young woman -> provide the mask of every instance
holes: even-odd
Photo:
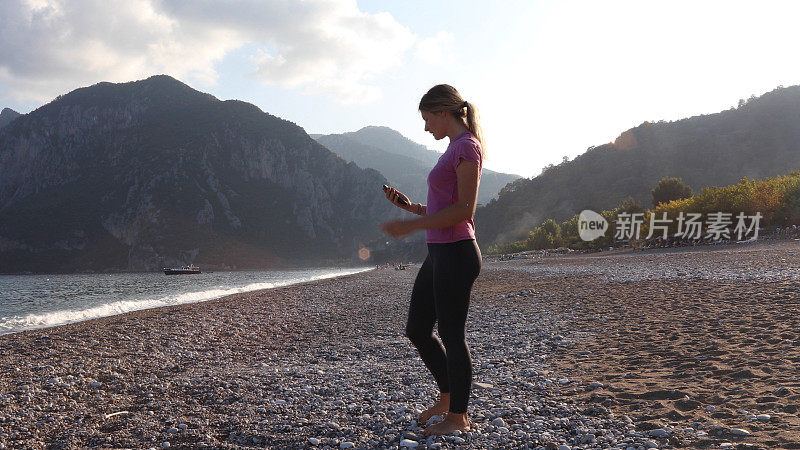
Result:
[[[481,270],[481,254],[475,238],[473,221],[484,154],[481,133],[474,106],[464,100],[451,85],[436,85],[421,98],[419,109],[425,122],[425,131],[432,133],[435,139],[449,138],[450,144],[428,176],[427,205],[412,204],[406,196],[390,187],[385,196],[395,205],[422,217],[413,220],[388,222],[381,225],[382,231],[394,237],[400,237],[417,230],[425,229],[428,254],[417,275],[412,291],[406,334],[420,354],[421,358],[434,377],[440,391],[439,400],[420,415],[419,422],[424,425],[432,416],[447,413],[445,420],[424,428],[423,435],[446,434],[456,430],[469,430],[472,426],[466,414],[472,380],[472,362],[465,336],[465,327],[472,285]],[[437,319],[439,339],[432,332]]]

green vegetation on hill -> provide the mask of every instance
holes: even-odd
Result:
[[[704,219],[709,214],[720,212],[732,214],[732,220],[736,225],[737,217],[741,212],[746,216],[753,216],[757,213],[761,214],[760,227],[782,227],[800,224],[800,171],[793,171],[789,175],[761,180],[752,180],[745,177],[737,184],[730,186],[705,188],[697,195],[684,199],[659,204],[650,214],[655,214],[655,218],[661,218],[665,212],[668,218],[677,217],[679,213],[700,213]],[[648,214],[646,224],[651,222]],[[674,230],[675,224],[670,230]]]
[[[665,177],[678,177],[696,192],[705,187],[734,184],[743,177],[758,179],[780,175],[800,168],[800,86],[776,89],[759,97],[740,102],[739,106],[723,112],[684,119],[673,122],[646,122],[621,134],[614,142],[591,148],[574,159],[549,168],[537,177],[517,180],[501,190],[498,199],[477,210],[475,220],[479,240],[487,245],[500,244],[525,239],[529,230],[549,217],[560,223],[584,209],[599,211],[612,209],[630,196],[644,206],[651,203],[651,191],[658,181]]]
[[[576,250],[606,248],[620,242],[614,239],[618,224],[617,220],[622,213],[641,214],[640,240],[648,237],[651,223],[657,224],[666,216],[669,236],[673,237],[678,231],[679,216],[687,217],[691,214],[699,214],[698,219],[702,224],[701,232],[704,237],[709,231],[708,222],[713,214],[724,213],[730,222],[724,228],[731,240],[752,238],[755,230],[739,234],[736,228],[739,223],[738,215],[743,215],[743,226],[753,227],[753,217],[760,213],[758,226],[762,228],[800,225],[800,171],[793,171],[788,175],[760,180],[741,179],[738,184],[722,187],[706,187],[697,195],[661,203],[651,210],[645,210],[632,196],[615,208],[599,212],[610,225],[604,236],[588,242],[581,239],[578,230],[578,214],[560,224],[552,219],[545,220],[523,239],[509,243],[493,245],[486,250],[486,254],[501,254],[564,247]],[[654,228],[653,238],[663,237],[663,231]]]

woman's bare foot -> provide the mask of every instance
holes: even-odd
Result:
[[[448,412],[450,404],[450,393],[441,393],[440,398],[437,403],[420,414],[419,422],[423,425],[432,417],[438,415],[444,414]]]
[[[449,434],[456,430],[467,431],[471,430],[471,425],[466,413],[459,414],[448,412],[446,418],[442,421],[425,428],[421,433],[426,436]]]

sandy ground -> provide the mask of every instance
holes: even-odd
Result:
[[[701,427],[709,435],[686,440],[696,447],[715,446],[723,441],[751,443],[766,448],[800,448],[800,243],[792,240],[743,246],[731,245],[711,250],[700,248],[678,250],[618,253],[612,256],[573,257],[518,261],[508,273],[553,274],[552,268],[564,264],[563,271],[575,275],[558,278],[519,279],[516,289],[535,289],[531,301],[545,301],[555,315],[563,314],[562,333],[570,344],[555,348],[549,360],[555,370],[566,373],[589,384],[602,383],[603,389],[565,389],[560,392],[580,402],[599,404],[616,413],[629,415],[640,430],[661,428],[665,421],[676,429]],[[730,433],[734,429],[746,430],[750,437]],[[646,265],[648,269],[632,270],[636,265]]]
[[[0,336],[0,448],[112,447],[119,448],[213,447],[430,448],[662,448],[679,447],[800,448],[800,241],[779,241],[743,245],[603,254],[554,256],[486,264],[474,287],[468,326],[468,340],[474,360],[474,382],[470,412],[478,430],[462,435],[422,439],[415,418],[436,394],[435,385],[403,332],[416,266],[404,271],[382,270],[229,297],[203,303],[150,310],[47,329]]]

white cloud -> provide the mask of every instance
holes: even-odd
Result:
[[[452,64],[455,60],[455,37],[451,32],[441,31],[434,36],[428,38],[420,39],[416,45],[415,56],[428,64],[445,66]]]
[[[406,53],[417,39],[412,32],[399,24],[389,15],[384,13],[371,15],[361,13],[354,4],[333,6],[323,14],[311,14],[312,20],[307,20],[301,16],[292,16],[284,34],[267,37],[275,50],[259,52],[251,58],[256,67],[255,76],[264,83],[293,88],[302,87],[309,93],[334,93],[337,99],[345,103],[362,103],[374,100],[379,96],[379,89],[372,84],[378,76],[401,65]]]
[[[0,11],[0,80],[17,99],[44,101],[75,87],[102,81],[126,81],[158,73],[168,73],[177,77],[207,83],[214,82],[216,75],[212,66],[228,52],[242,44],[225,36],[220,40],[220,30],[182,30],[177,19],[166,14],[151,1],[143,0],[112,2],[87,0],[77,1],[40,0],[34,3],[21,0],[3,1]]]
[[[354,0],[276,0],[272,1],[242,0],[234,3],[200,0],[189,2],[178,0],[134,0],[120,1],[86,0],[5,0],[0,3],[0,84],[17,99],[44,101],[73,88],[102,81],[125,81],[145,77],[155,73],[166,73],[191,83],[213,85],[218,77],[216,66],[231,52],[246,45],[256,49],[249,59],[254,65],[254,76],[262,83],[329,95],[343,103],[363,103],[380,97],[377,78],[401,65],[417,40],[416,36],[387,13],[369,14],[360,11]]]

